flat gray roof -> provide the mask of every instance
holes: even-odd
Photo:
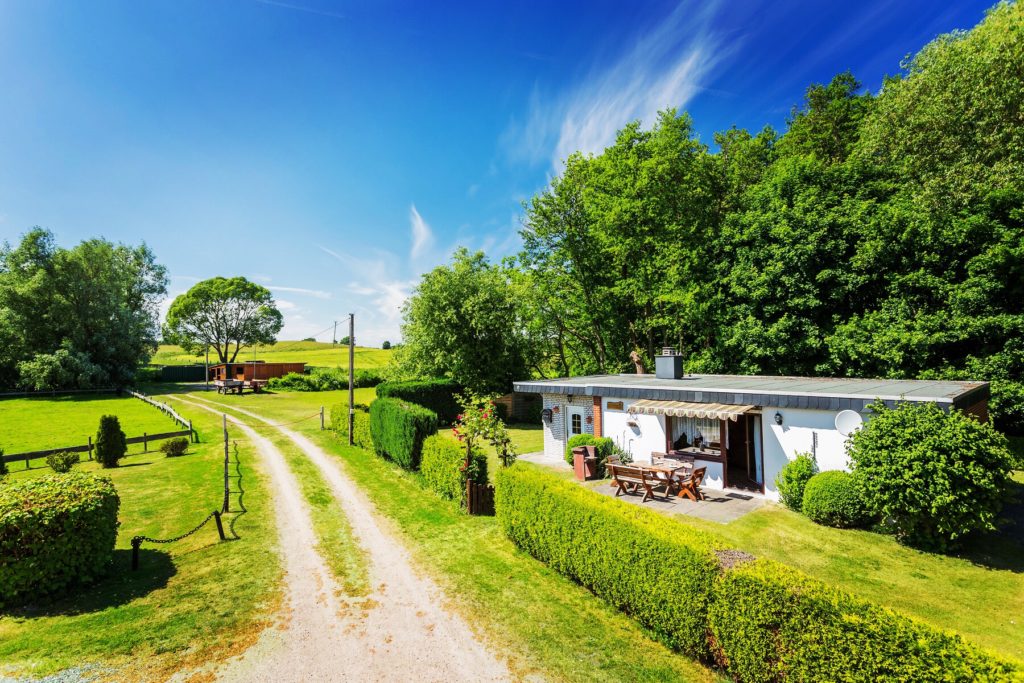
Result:
[[[659,379],[654,375],[618,374],[514,382],[515,391],[529,393],[571,394],[623,398],[665,400],[830,410],[850,409],[860,411],[878,398],[890,406],[903,401],[934,402],[947,409],[951,407],[965,408],[989,397],[988,382],[939,380],[901,380],[846,378],[819,378],[729,375],[689,375],[680,379]]]

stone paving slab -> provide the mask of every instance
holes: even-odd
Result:
[[[736,491],[702,488],[706,500],[697,502],[671,495],[666,500],[659,491],[656,497],[642,503],[643,494],[624,494],[617,497],[621,501],[654,510],[667,515],[686,515],[720,523],[729,523],[769,503],[765,498]],[[615,498],[616,489],[610,485],[610,480],[587,482],[588,486],[597,492]]]

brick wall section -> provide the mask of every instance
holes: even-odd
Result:
[[[986,399],[964,409],[965,413],[974,417],[981,423],[986,423],[989,421],[988,408],[988,400]]]
[[[601,406],[602,398],[599,396],[593,396],[593,434],[597,437],[603,437],[603,432],[602,415]]]
[[[589,397],[574,396],[571,400],[566,395],[556,394],[542,394],[543,409],[552,409],[552,419],[550,423],[543,423],[544,435],[544,453],[550,456],[563,455],[566,447],[566,423],[567,407],[570,405],[583,408],[584,412],[583,433],[596,434],[599,427],[600,413],[600,403],[595,409],[595,402]],[[554,412],[555,407],[559,408],[558,413]]]

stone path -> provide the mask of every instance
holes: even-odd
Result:
[[[464,620],[445,609],[440,591],[432,581],[415,571],[405,548],[378,521],[374,507],[340,469],[336,461],[306,437],[289,429],[274,426],[289,438],[317,465],[339,504],[339,514],[346,514],[358,542],[367,554],[372,587],[370,595],[353,600],[346,598],[315,548],[316,539],[309,513],[294,477],[280,452],[271,441],[229,414],[229,421],[254,441],[271,477],[286,581],[286,607],[277,628],[267,629],[254,647],[215,670],[217,681],[418,681],[493,681],[512,680],[506,666],[480,643]],[[198,397],[176,399],[213,412],[222,412],[222,406]],[[269,424],[268,420],[254,413],[232,407],[237,412]]]

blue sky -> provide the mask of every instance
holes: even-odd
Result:
[[[422,273],[444,261],[460,243],[498,258],[517,251],[521,203],[545,185],[566,155],[576,149],[598,153],[631,118],[649,122],[657,110],[672,105],[691,112],[702,141],[733,124],[757,130],[767,123],[780,128],[808,85],[850,68],[872,91],[909,55],[940,33],[977,24],[991,2],[958,1],[760,2],[333,2],[322,0],[84,1],[0,0],[0,240],[13,241],[34,224],[50,228],[65,246],[98,234],[115,241],[147,242],[170,271],[172,297],[206,276],[242,274],[271,288],[286,317],[284,340],[316,334],[354,310],[360,344],[399,338],[400,305]]]

